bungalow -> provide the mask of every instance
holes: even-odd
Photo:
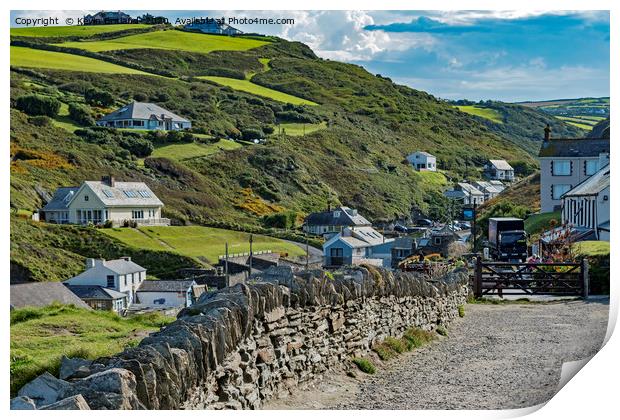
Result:
[[[496,180],[503,180],[512,182],[514,179],[514,169],[504,160],[489,160],[484,167],[484,172],[485,176],[489,179]]]
[[[193,280],[154,280],[143,282],[137,291],[137,300],[140,305],[150,305],[166,307],[187,307],[194,303],[194,287],[198,284]]]
[[[146,269],[131,261],[131,257],[124,257],[120,259],[107,261],[103,259],[88,258],[86,261],[86,270],[80,274],[65,281],[64,284],[68,286],[99,286],[106,289],[124,294],[126,297],[123,309],[135,301],[136,292],[142,283],[146,278]],[[118,295],[114,295],[114,299],[119,299]]]
[[[470,184],[465,182],[461,182],[454,185],[452,189],[444,192],[444,196],[449,198],[460,202],[465,205],[476,205],[483,204],[485,200],[485,194]]]
[[[127,294],[100,286],[94,285],[76,285],[64,284],[68,289],[93,309],[100,310],[107,310],[122,313],[128,306],[127,300],[128,298]]]
[[[436,157],[429,153],[422,151],[418,151],[407,156],[407,160],[416,170],[421,171],[431,171],[435,172],[437,168],[436,165]]]
[[[192,31],[205,33],[209,34],[232,35],[239,35],[243,34],[243,32],[217,19],[212,18],[202,19],[197,19],[191,23],[184,26],[183,29],[187,31]]]
[[[61,187],[57,189],[51,200],[41,209],[42,219],[50,223],[67,224],[102,224],[109,221],[116,226],[131,222],[137,225],[169,225],[171,220],[161,217],[161,211],[163,204],[144,182],[116,182],[113,176],[105,176],[99,181],[84,181],[80,187]]]
[[[475,181],[471,183],[473,186],[484,194],[484,200],[487,201],[494,198],[498,195],[503,191],[503,187],[498,187],[500,186],[495,185],[488,181]]]
[[[608,164],[599,171],[564,194],[561,199],[562,203],[562,224],[577,228],[588,229],[594,231],[595,239],[609,241],[610,239],[610,166]]]
[[[125,24],[133,22],[131,16],[123,12],[119,11],[101,11],[93,15],[90,14],[83,16],[83,24],[86,25],[114,24]]]
[[[155,104],[138,102],[134,101],[107,115],[96,122],[97,126],[108,127],[148,130],[181,130],[191,128],[191,122]]]
[[[368,264],[384,267],[391,267],[392,249],[394,243],[394,239],[387,239],[370,226],[362,227],[344,228],[342,232],[331,237],[323,246],[324,265],[329,267],[334,266]]]
[[[364,227],[370,227],[371,223],[367,219],[360,215],[356,209],[352,209],[348,207],[339,207],[333,210],[329,207],[327,211],[313,213],[309,214],[306,218],[303,225],[303,231],[311,234],[328,236],[329,235],[341,232],[343,228]]]

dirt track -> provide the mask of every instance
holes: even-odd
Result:
[[[361,374],[357,380],[340,374],[328,377],[314,388],[268,403],[265,409],[503,409],[529,407],[549,400],[556,391],[563,362],[582,359],[597,353],[607,331],[608,301],[586,301],[540,304],[466,305],[466,316],[453,322],[449,329],[449,336],[379,367],[378,372],[373,376]]]

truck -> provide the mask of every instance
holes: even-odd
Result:
[[[527,258],[527,238],[528,236],[524,229],[524,220],[512,217],[495,217],[489,219],[488,239],[490,247],[490,253],[493,258],[498,261],[515,262],[524,262]]]

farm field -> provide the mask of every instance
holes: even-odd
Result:
[[[151,75],[148,73],[95,59],[66,53],[32,49],[24,47],[10,46],[10,62],[11,66],[20,67],[41,68],[98,73],[125,74]]]
[[[256,95],[266,97],[280,102],[289,103],[296,105],[310,105],[314,106],[318,105],[317,103],[301,98],[278,91],[255,84],[247,80],[242,80],[224,77],[214,76],[199,76],[198,79],[208,80],[224,86],[228,86],[236,90],[242,91]]]
[[[151,155],[153,157],[163,157],[177,160],[181,160],[210,155],[222,150],[233,150],[242,147],[240,144],[234,141],[225,139],[221,139],[217,143],[209,144],[192,143],[176,144],[172,144],[154,148],[155,149]]]
[[[280,133],[285,134],[291,136],[301,136],[305,134],[309,134],[316,131],[327,128],[327,123],[325,122],[314,124],[292,123],[282,123],[275,127],[275,133]],[[278,130],[282,130],[281,132]]]
[[[503,123],[502,119],[502,115],[497,111],[492,109],[487,108],[483,108],[472,105],[462,105],[456,107],[463,112],[490,120],[496,123]]]
[[[164,226],[162,227],[141,227],[137,229],[126,228],[108,229],[102,229],[101,231],[129,245],[144,249],[173,251],[186,256],[196,258],[202,261],[206,260],[211,263],[217,262],[219,255],[223,255],[225,251],[225,243],[228,242],[230,254],[249,252],[249,234],[241,232],[223,229],[199,226]],[[303,250],[298,246],[282,240],[261,235],[253,235],[253,251],[259,251],[270,250],[274,252],[286,253],[290,256],[300,256],[304,254]]]
[[[58,37],[81,36],[90,36],[103,33],[108,33],[133,29],[138,29],[147,28],[153,25],[141,24],[117,24],[113,25],[96,25],[86,26],[82,25],[66,26],[33,27],[15,28],[10,28],[10,36],[37,37]]]
[[[76,48],[94,52],[134,49],[159,49],[205,53],[216,51],[243,51],[262,46],[270,42],[246,38],[202,34],[172,30],[167,31],[158,31],[126,36],[109,40],[76,42],[67,42],[55,45],[65,47]]]
[[[585,130],[591,130],[596,123],[605,118],[599,117],[582,116],[568,117],[557,116],[555,117],[567,123]],[[597,118],[599,119],[592,119]]]
[[[11,311],[10,346],[10,378],[11,394],[13,395],[26,383],[46,371],[57,375],[62,355],[72,357],[93,358],[112,355],[122,350],[127,346],[135,345],[150,332],[159,330],[160,326],[172,322],[174,318],[153,314],[124,318],[108,311],[98,311],[76,308],[71,305],[52,305],[44,308],[26,308]]]

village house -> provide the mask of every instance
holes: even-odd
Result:
[[[100,310],[108,310],[121,313],[128,307],[128,295],[111,289],[96,285],[76,285],[64,284],[68,289],[93,309]]]
[[[100,308],[105,309],[123,310],[136,300],[136,292],[139,288],[146,278],[146,269],[131,261],[131,257],[124,257],[120,259],[111,260],[88,258],[86,261],[86,270],[78,275],[67,280],[63,283],[70,288],[74,286],[98,286],[102,288],[121,293],[125,295],[126,299],[122,301],[120,307],[115,307],[113,302],[123,297],[115,294],[110,296],[111,300],[112,308]],[[94,296],[84,300],[90,304],[89,299],[97,300],[96,296],[100,296],[109,292],[105,290],[87,292],[84,288],[83,295]]]
[[[56,303],[76,306],[77,308],[90,309],[90,307],[61,283],[55,282],[33,282],[29,283],[10,284],[10,306],[11,310],[27,307],[44,307]]]
[[[473,181],[471,184],[477,189],[483,193],[485,202],[498,196],[502,192],[504,188],[499,186],[495,185],[488,181]]]
[[[41,209],[42,219],[50,223],[67,224],[103,224],[109,221],[115,226],[121,226],[130,222],[139,225],[170,225],[170,219],[160,217],[163,204],[144,182],[117,182],[113,176],[105,176],[99,181],[84,181],[80,187],[61,187],[57,189],[51,200]]]
[[[312,213],[306,217],[302,228],[304,232],[316,235],[322,235],[327,236],[341,232],[344,228],[363,227],[370,227],[371,223],[367,219],[360,215],[356,209],[352,209],[348,207],[338,207],[332,210],[330,207],[327,211]]]
[[[183,29],[189,31],[193,31],[200,32],[208,34],[233,35],[239,35],[243,34],[243,32],[217,19],[210,18],[208,19],[197,19],[191,23],[184,26]]]
[[[504,160],[489,160],[484,167],[484,175],[489,179],[493,180],[510,181],[510,182],[514,181],[514,169]]]
[[[115,24],[125,24],[133,22],[131,16],[123,12],[119,11],[101,11],[93,15],[90,14],[83,16],[83,25],[92,25]]]
[[[589,138],[569,139],[557,139],[551,138],[549,125],[545,129],[545,137],[539,153],[540,169],[540,188],[541,212],[550,212],[562,209],[561,197],[566,193],[596,173],[609,163],[610,145],[610,139],[593,139]]]
[[[349,265],[369,264],[381,267],[391,267],[392,249],[394,243],[394,239],[386,239],[385,237],[370,226],[345,228],[344,227],[343,231],[332,236],[323,246],[324,266],[331,267]]]
[[[479,205],[484,203],[485,199],[485,194],[476,188],[472,185],[464,182],[460,182],[455,184],[453,188],[449,190],[444,192],[444,196],[457,201],[465,205]]]
[[[146,281],[142,283],[137,291],[137,302],[141,305],[168,307],[187,307],[194,303],[194,287],[198,284],[193,280],[155,280],[151,281]]]
[[[592,231],[596,240],[610,241],[610,166],[606,165],[596,173],[567,192],[561,197],[562,207],[562,224],[579,229],[586,229]]]
[[[103,117],[95,123],[99,126],[118,128],[148,130],[181,130],[191,128],[191,122],[155,104],[138,102],[134,101]]]
[[[437,170],[436,161],[436,157],[429,153],[422,151],[417,151],[407,156],[407,160],[416,170],[421,171],[431,171],[435,172]]]

